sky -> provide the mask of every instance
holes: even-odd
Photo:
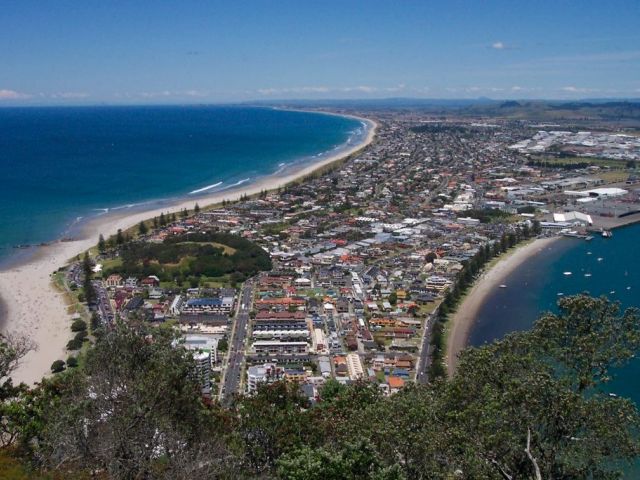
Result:
[[[289,99],[354,99],[402,97],[430,98],[563,99],[594,98],[640,98],[640,0],[504,0],[417,0],[276,0],[190,1],[58,0],[54,1],[4,0],[0,8],[0,105],[207,103]]]

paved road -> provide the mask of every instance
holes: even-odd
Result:
[[[241,371],[245,353],[244,345],[249,323],[249,315],[253,293],[253,285],[251,279],[244,284],[239,298],[240,305],[236,316],[235,325],[232,338],[229,347],[228,362],[225,371],[221,395],[223,403],[228,404],[232,401],[234,393],[238,393],[241,377]]]
[[[425,321],[425,330],[422,339],[422,343],[416,367],[416,383],[425,384],[429,381],[427,373],[430,362],[430,354],[431,346],[430,342],[431,338],[431,329],[437,313],[437,310],[429,316]]]
[[[97,298],[96,303],[98,313],[102,323],[105,327],[109,327],[113,324],[115,317],[109,298],[107,291],[102,281],[98,280],[94,280],[93,283]]]

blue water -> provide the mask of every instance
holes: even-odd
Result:
[[[63,237],[81,216],[82,220],[104,213],[106,209],[125,208],[141,203],[187,196],[197,201],[198,196],[229,188],[240,182],[249,182],[295,163],[314,160],[360,140],[366,133],[362,122],[349,118],[304,112],[284,111],[264,108],[176,106],[170,107],[15,108],[0,108],[0,165],[2,172],[0,194],[0,260],[16,253],[14,245],[39,243]]]
[[[500,337],[512,331],[530,328],[543,311],[555,311],[559,293],[570,295],[586,292],[593,296],[605,295],[612,300],[619,301],[623,309],[629,307],[640,307],[640,256],[637,249],[640,244],[640,223],[615,230],[613,238],[607,239],[598,236],[590,242],[572,239],[562,239],[525,262],[505,280],[506,289],[497,288],[485,301],[479,312],[477,321],[470,333],[469,344],[476,346]],[[640,407],[640,360],[636,358],[626,366],[616,371],[613,380],[607,384],[607,390],[632,399]],[[640,478],[640,463],[626,472],[626,478]],[[563,274],[572,271],[571,275]]]

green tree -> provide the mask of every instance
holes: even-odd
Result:
[[[144,221],[141,221],[138,227],[139,236],[140,235],[146,235],[148,232],[148,228],[145,223]]]
[[[305,446],[284,455],[278,460],[278,478],[285,480],[367,480],[371,479],[386,480],[400,480],[404,478],[398,466],[387,468],[382,467],[373,448],[366,441],[360,441],[353,443],[348,443],[336,451],[320,448],[315,449]]]
[[[87,330],[87,324],[84,320],[80,319],[75,319],[71,326],[71,330],[74,332],[85,331]]]
[[[57,360],[52,363],[51,368],[51,372],[53,373],[57,373],[62,372],[65,368],[65,362],[61,360]]]
[[[394,291],[389,295],[388,300],[390,304],[395,306],[397,303],[397,293]]]
[[[97,293],[96,295],[95,289],[92,282],[93,274],[93,265],[90,257],[88,252],[85,252],[83,259],[82,265],[84,281],[83,282],[83,286],[84,300],[89,304],[94,304],[96,299]]]
[[[106,243],[103,235],[101,233],[99,236],[98,245],[98,249],[100,253],[104,253],[106,250]]]
[[[200,207],[198,203],[195,203],[194,208],[194,212],[196,215],[200,213]]]
[[[229,456],[218,439],[222,438],[223,432],[217,429],[215,418],[204,406],[199,397],[199,389],[191,379],[194,365],[191,354],[181,347],[176,347],[176,338],[170,329],[135,329],[119,324],[88,352],[84,370],[74,369],[59,388],[60,396],[55,405],[43,418],[43,426],[33,444],[44,464],[61,468],[65,466],[90,470],[100,469],[113,479],[156,478],[187,478],[193,475],[209,478],[218,476]]]
[[[83,341],[82,339],[74,338],[67,343],[66,348],[67,350],[72,351],[79,350],[82,346]]]
[[[116,239],[116,243],[117,245],[121,245],[125,243],[125,239],[121,228],[117,230]]]

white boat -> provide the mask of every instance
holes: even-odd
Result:
[[[507,285],[503,284],[499,285],[499,288],[507,288]]]
[[[586,277],[590,277],[593,275],[590,273],[585,273],[584,276]]]
[[[606,230],[602,230],[602,232],[601,234],[603,238],[612,238],[613,235],[611,231]]]
[[[562,273],[566,276],[568,276],[572,275],[572,272],[568,271],[566,271]]]
[[[598,257],[597,260],[598,261],[600,262],[604,260],[603,259],[602,257]]]

